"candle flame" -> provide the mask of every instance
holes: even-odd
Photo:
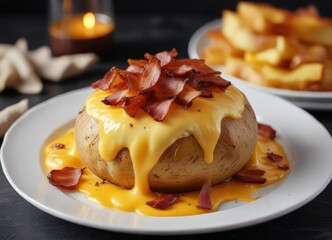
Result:
[[[95,17],[93,13],[91,12],[89,12],[85,14],[83,18],[83,24],[86,29],[92,29],[95,25]]]

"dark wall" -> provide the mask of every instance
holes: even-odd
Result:
[[[183,13],[219,15],[221,10],[227,8],[234,9],[238,1],[214,0],[113,0],[115,8],[115,13],[120,15],[125,14],[149,14],[153,13],[158,14],[181,14]],[[0,16],[9,15],[46,15],[48,7],[48,0],[0,0]],[[322,15],[332,17],[332,1],[328,0],[317,0],[319,1],[309,0],[267,0],[265,1],[253,1],[256,2],[264,2],[271,3],[277,6],[293,10],[298,7],[302,7],[311,4],[315,4],[318,8]]]

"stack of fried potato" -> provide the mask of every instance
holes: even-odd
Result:
[[[306,91],[332,91],[332,20],[321,17],[315,7],[311,6],[292,12],[266,4],[246,2],[240,2],[237,6],[236,12],[225,10],[222,14],[222,28],[218,30],[211,30],[208,34],[211,44],[204,49],[204,57],[208,65],[223,65],[225,72],[243,79],[263,86]]]

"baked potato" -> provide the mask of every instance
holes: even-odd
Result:
[[[246,99],[244,111],[241,119],[235,120],[231,118],[224,118],[221,123],[221,134],[214,151],[214,161],[210,164],[206,163],[203,156],[203,151],[201,147],[193,136],[184,137],[179,139],[166,149],[155,166],[151,170],[148,177],[150,190],[158,192],[182,192],[200,189],[207,180],[210,180],[212,185],[217,184],[227,179],[239,171],[248,161],[256,145],[257,133],[257,122],[252,108]],[[75,125],[75,139],[78,152],[86,167],[97,176],[102,179],[126,188],[133,188],[135,181],[135,177],[129,150],[125,147],[118,153],[115,159],[108,161],[104,160],[100,155],[98,151],[98,145],[99,139],[98,130],[98,125],[86,112],[84,107],[77,117]]]

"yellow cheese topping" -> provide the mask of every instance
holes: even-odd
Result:
[[[106,160],[113,160],[122,148],[128,148],[132,159],[135,176],[135,186],[132,193],[143,192],[147,194],[150,192],[148,181],[148,174],[155,165],[165,150],[178,139],[192,134],[203,149],[205,161],[210,164],[213,160],[213,152],[220,135],[220,124],[222,119],[227,116],[237,119],[240,118],[244,109],[244,98],[241,92],[231,85],[225,92],[219,91],[213,92],[213,98],[196,98],[190,108],[185,108],[176,104],[172,105],[165,119],[161,122],[156,121],[142,110],[139,110],[135,118],[130,117],[123,108],[107,106],[101,102],[111,92],[98,90],[89,97],[86,102],[86,113],[99,124],[99,151],[102,158]]]
[[[219,137],[221,120],[225,117],[240,118],[244,109],[244,97],[235,87],[231,86],[224,92],[214,92],[214,98],[196,98],[189,110],[174,104],[163,122],[154,121],[149,115],[140,110],[134,118],[128,116],[122,108],[107,106],[100,102],[111,92],[97,90],[86,100],[86,111],[99,125],[99,150],[102,158],[112,161],[121,149],[125,147],[129,149],[131,155],[135,177],[135,185],[133,189],[128,190],[103,181],[86,169],[78,185],[78,191],[82,192],[90,199],[106,207],[127,211],[133,211],[144,215],[157,216],[176,216],[200,214],[208,211],[196,207],[198,198],[198,192],[183,193],[175,204],[165,210],[159,210],[146,205],[146,202],[156,198],[156,194],[150,191],[148,183],[148,174],[165,150],[178,139],[192,134],[197,140],[203,149],[206,162],[211,163],[213,159],[213,151]],[[288,164],[287,157],[279,144],[271,140],[258,141],[254,154],[245,168],[267,170],[264,176],[268,181],[264,184],[250,184],[235,180],[223,183],[213,187],[211,198],[213,205],[212,211],[216,210],[221,203],[233,200],[251,201],[255,199],[252,195],[261,187],[279,180],[283,178],[286,171],[265,158],[267,152],[272,151],[284,157],[278,164]],[[84,167],[80,160],[75,146],[73,129],[61,137],[49,143],[44,149],[46,171],[48,172],[54,169],[61,169],[66,166],[79,167]],[[51,147],[56,143],[62,143],[66,146],[63,150]]]

